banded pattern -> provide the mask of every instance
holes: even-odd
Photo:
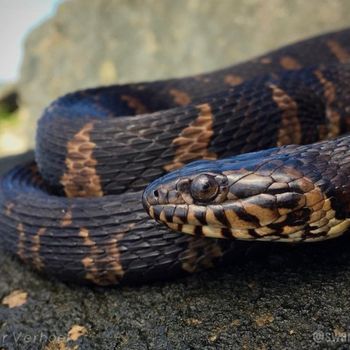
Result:
[[[229,198],[236,210],[227,209],[220,201],[207,209],[193,210],[195,202],[186,188],[186,179],[182,183],[182,192],[171,190],[160,180],[157,200],[151,198],[155,191],[144,193],[145,206],[156,219],[179,231],[247,239],[315,240],[340,234],[347,228],[348,188],[345,184],[347,176],[347,138],[303,148],[288,147],[221,161],[217,159],[291,143],[306,144],[337,136],[349,130],[350,122],[348,99],[350,95],[350,30],[346,29],[292,44],[252,60],[211,73],[186,78],[97,88],[71,93],[54,101],[44,112],[37,129],[36,163],[18,166],[0,180],[0,238],[6,248],[35,269],[67,280],[105,285],[141,282],[172,277],[182,273],[190,273],[238,258],[248,250],[252,243],[191,237],[174,232],[150,219],[141,206],[142,190],[154,179],[197,159],[206,159],[208,166],[217,171],[215,181],[220,180],[220,186],[212,193],[217,201]],[[182,176],[190,169],[197,173],[202,167],[198,163],[175,174]],[[257,198],[246,196],[249,191],[261,191]],[[275,179],[269,172],[277,170],[281,178]],[[286,194],[285,188],[292,185],[294,192]],[[172,208],[165,205],[165,200],[177,205]],[[281,168],[281,158],[290,165]],[[229,163],[233,168],[221,171]],[[174,181],[171,174],[166,180]]]
[[[245,253],[245,247],[211,239],[198,239],[171,232],[148,218],[142,207],[141,192],[128,193],[123,196],[123,202],[119,201],[119,196],[112,195],[105,197],[83,198],[68,198],[51,195],[42,183],[34,180],[32,163],[17,167],[2,180],[1,221],[1,238],[7,249],[13,252],[23,261],[43,273],[53,275],[61,279],[81,283],[91,283],[99,285],[136,284],[174,277],[187,272],[196,272],[208,267],[229,262]],[[4,198],[11,198],[11,202],[5,202]]]

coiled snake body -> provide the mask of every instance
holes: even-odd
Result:
[[[1,179],[0,196],[1,214],[0,234],[4,247],[38,270],[68,280],[106,285],[147,281],[171,277],[184,272],[193,272],[230,260],[248,248],[250,243],[201,237],[205,235],[257,240],[313,241],[343,234],[349,225],[350,137],[336,138],[350,129],[350,30],[343,30],[306,40],[280,49],[250,61],[212,73],[188,78],[97,88],[71,93],[56,100],[46,109],[38,124],[36,154],[36,162],[16,167]],[[166,224],[162,225],[149,218],[141,204],[142,191],[148,183],[172,170],[177,170],[149,185],[144,195],[144,206],[156,220]],[[219,159],[262,149],[268,150],[224,160]],[[177,171],[186,164],[198,159],[215,160],[195,163]],[[194,237],[171,231],[166,226],[177,231],[192,233]],[[309,144],[301,147],[294,146],[280,147],[289,144]]]

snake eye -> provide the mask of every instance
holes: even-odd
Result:
[[[219,185],[216,180],[212,176],[204,174],[201,174],[193,179],[190,189],[193,199],[202,202],[207,202],[213,199],[217,196],[219,188]]]

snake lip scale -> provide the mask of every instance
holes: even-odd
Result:
[[[99,285],[139,284],[196,272],[244,258],[254,246],[274,242],[312,242],[336,237],[348,231],[350,200],[350,136],[346,135],[350,128],[350,28],[307,39],[285,46],[256,58],[210,73],[177,79],[100,87],[70,93],[55,100],[46,108],[38,122],[36,138],[35,160],[15,167],[0,179],[0,240],[3,247],[40,273],[75,282]]]

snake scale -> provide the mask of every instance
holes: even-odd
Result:
[[[249,249],[251,242],[202,237],[232,237],[248,240],[312,241],[334,237],[343,233],[349,225],[350,184],[347,180],[350,173],[350,140],[348,136],[339,136],[350,130],[350,28],[298,42],[245,62],[211,73],[178,79],[94,88],[67,94],[47,107],[38,123],[36,142],[35,161],[16,167],[3,176],[0,183],[0,234],[2,245],[36,270],[66,280],[104,285],[137,283],[168,278],[229,262]],[[143,206],[154,219],[149,218]],[[185,235],[176,231],[194,234]]]

